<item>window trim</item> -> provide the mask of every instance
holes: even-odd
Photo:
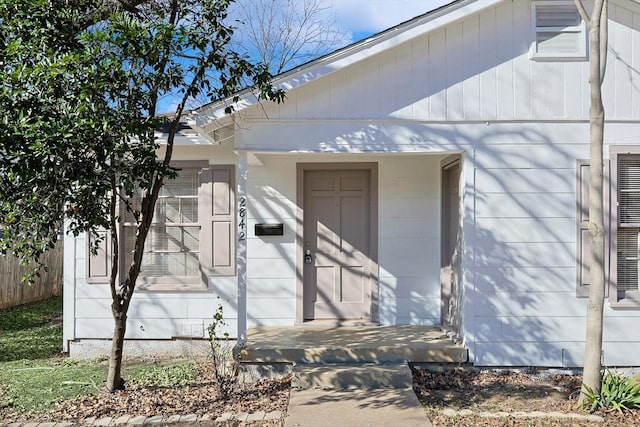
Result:
[[[580,24],[576,26],[566,27],[539,27],[537,24],[537,11],[539,6],[571,6],[576,7],[574,2],[569,0],[557,0],[553,1],[531,1],[531,18],[532,40],[530,47],[529,56],[531,60],[540,61],[585,61],[588,57],[588,51],[587,46],[588,42],[586,26],[582,17],[580,20]],[[538,52],[538,34],[542,32],[567,33],[579,33],[579,49],[575,52],[571,53],[561,52]]]
[[[617,237],[619,225],[618,210],[619,197],[618,182],[618,166],[620,157],[635,157],[640,158],[640,145],[629,145],[625,146],[610,146],[610,152],[611,170],[610,177],[611,199],[610,220],[610,264],[609,297],[610,307],[622,309],[629,308],[635,309],[640,308],[640,288],[636,291],[618,291],[617,286],[617,267],[618,263],[617,256]]]

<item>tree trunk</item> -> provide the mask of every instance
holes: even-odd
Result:
[[[603,325],[603,315],[605,291],[604,246],[604,232],[603,169],[603,149],[605,114],[602,99],[602,85],[606,63],[607,29],[607,0],[599,0],[595,2],[591,18],[589,19],[579,0],[575,0],[589,31],[590,51],[590,96],[591,102],[589,115],[590,127],[590,169],[589,206],[590,262],[590,275],[591,281],[587,306],[587,314],[583,380],[579,403],[584,405],[587,391],[599,392],[601,384]]]
[[[124,338],[126,330],[126,322],[127,318],[126,313],[123,312],[123,307],[118,307],[113,309],[114,319],[114,331],[112,341],[112,345],[109,360],[109,364],[107,378],[107,391],[112,392],[124,389],[124,381],[121,374]]]
[[[589,205],[589,228],[591,250],[590,259],[590,275],[591,281],[587,306],[587,316],[583,379],[583,386],[579,402],[584,403],[586,386],[593,391],[599,391],[601,379],[601,363],[603,328],[603,314],[605,291],[604,251],[604,223],[602,189],[603,185],[603,173],[602,144],[604,121],[604,112],[600,101],[600,108],[592,108],[590,113],[591,127],[591,148],[590,171],[591,175]]]

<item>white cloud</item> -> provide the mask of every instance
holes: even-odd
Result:
[[[376,33],[423,14],[438,7],[451,2],[451,0],[331,0],[322,0],[327,6],[331,6],[337,24],[345,30],[354,33]]]

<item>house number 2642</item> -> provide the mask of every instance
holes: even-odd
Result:
[[[239,229],[239,241],[243,241],[246,240],[246,201],[245,197],[240,197],[239,202],[239,207],[238,211],[239,221],[238,225]]]

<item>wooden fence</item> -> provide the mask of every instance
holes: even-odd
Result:
[[[45,263],[48,267],[48,271],[42,271],[41,275],[32,286],[21,282],[23,271],[17,259],[10,255],[0,255],[0,309],[11,307],[23,304],[42,300],[58,294],[62,291],[63,273],[63,241],[59,241],[54,249],[49,250],[44,256]]]

